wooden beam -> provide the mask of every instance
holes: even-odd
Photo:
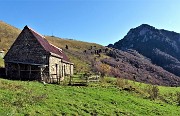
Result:
[[[29,65],[29,80],[31,77],[31,65]]]
[[[69,85],[73,84],[72,83],[72,76],[70,75]]]
[[[43,70],[41,66],[40,68],[40,72],[41,78],[41,82],[44,81],[43,78],[42,72]]]
[[[9,63],[5,62],[5,65],[6,77],[8,76],[8,64]]]
[[[14,63],[23,64],[27,64],[39,66],[44,65],[45,66],[49,66],[44,64],[39,64],[26,62],[21,62],[13,61],[9,61],[6,63]]]
[[[20,69],[20,64],[17,63],[18,67],[18,76],[21,81]]]

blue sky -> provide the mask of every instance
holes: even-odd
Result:
[[[1,20],[22,30],[24,26],[27,25],[43,35],[53,35],[58,37],[74,39],[84,41],[98,43],[102,45],[108,45],[109,43],[113,43],[123,38],[131,28],[134,28],[140,25],[145,23],[161,29],[165,29],[176,32],[180,33],[180,0],[0,0],[0,20]]]

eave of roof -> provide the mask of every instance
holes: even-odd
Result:
[[[6,63],[10,63],[23,64],[36,65],[40,66],[45,64],[41,64],[26,62],[22,62],[14,61],[5,61]],[[45,66],[46,66],[47,65],[45,65]]]

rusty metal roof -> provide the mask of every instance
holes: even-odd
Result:
[[[69,59],[64,52],[62,52],[63,60],[69,62],[71,61]]]
[[[70,61],[63,51],[61,51],[63,50],[59,48],[54,45],[49,43],[45,38],[45,37],[35,31],[27,26],[24,27],[27,28],[28,28],[39,42],[46,51],[49,52],[56,54],[60,56],[61,56],[64,61],[70,62]]]

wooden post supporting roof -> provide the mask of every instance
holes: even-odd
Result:
[[[44,77],[43,72],[46,67],[46,65],[42,65],[38,66],[40,67],[40,72],[41,82],[45,82],[45,81]]]
[[[8,63],[6,61],[5,66],[6,64],[5,68],[6,78],[8,75]]]
[[[29,65],[29,80],[31,77],[31,65]]]
[[[72,75],[70,75],[69,85],[72,85]]]
[[[21,81],[20,69],[21,71],[20,66],[20,65],[21,64],[17,63],[18,67],[18,76]]]

